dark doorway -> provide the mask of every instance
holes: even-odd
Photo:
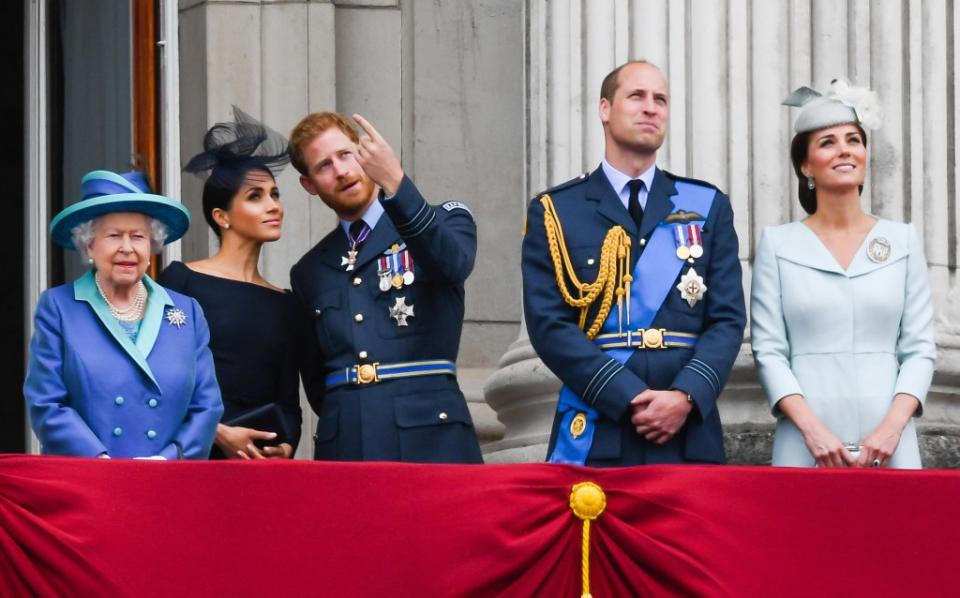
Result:
[[[16,148],[23,148],[25,140],[24,115],[25,78],[26,74],[24,26],[25,21],[24,2],[2,2],[0,6],[0,18],[4,31],[0,38],[0,56],[6,56],[9,64],[21,67],[10,69],[7,76],[7,92],[0,95],[0,141],[10,152],[5,160],[10,174],[5,182],[5,193],[7,200],[5,215],[9,222],[0,238],[0,266],[12,287],[8,292],[0,293],[0,311],[7,316],[0,319],[0,341],[5,372],[0,383],[0,453],[25,452],[25,405],[21,388],[24,377],[26,325],[24,300],[25,266],[24,233],[26,212],[24,152]]]

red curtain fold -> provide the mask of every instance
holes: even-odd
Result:
[[[608,508],[591,526],[591,589],[594,596],[687,596],[934,595],[951,593],[960,580],[951,544],[960,528],[953,513],[960,498],[960,474],[952,472],[842,471],[729,467],[644,467],[602,470],[542,464],[461,466],[366,463],[159,462],[0,456],[0,596],[205,596],[209,595],[422,596],[580,596],[581,524],[567,504],[572,484],[592,480],[605,490]]]

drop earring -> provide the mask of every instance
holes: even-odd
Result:
[[[814,178],[808,176],[807,179],[807,186],[809,190],[814,190],[816,186]]]

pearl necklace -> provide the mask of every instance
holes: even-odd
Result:
[[[130,306],[125,309],[119,309],[108,299],[100,283],[98,275],[95,275],[95,284],[98,291],[103,299],[106,303],[111,313],[117,320],[127,322],[135,322],[141,319],[143,314],[147,293],[144,285],[142,281],[138,281],[136,294],[134,299]]]

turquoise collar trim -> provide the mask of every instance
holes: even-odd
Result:
[[[146,359],[153,347],[159,334],[166,307],[174,304],[167,291],[148,276],[144,276],[143,280],[148,292],[148,298],[136,344],[131,341],[129,337],[111,313],[105,301],[97,289],[93,271],[89,271],[74,282],[74,299],[88,303],[103,324],[120,346],[147,376],[160,391],[160,387]]]

